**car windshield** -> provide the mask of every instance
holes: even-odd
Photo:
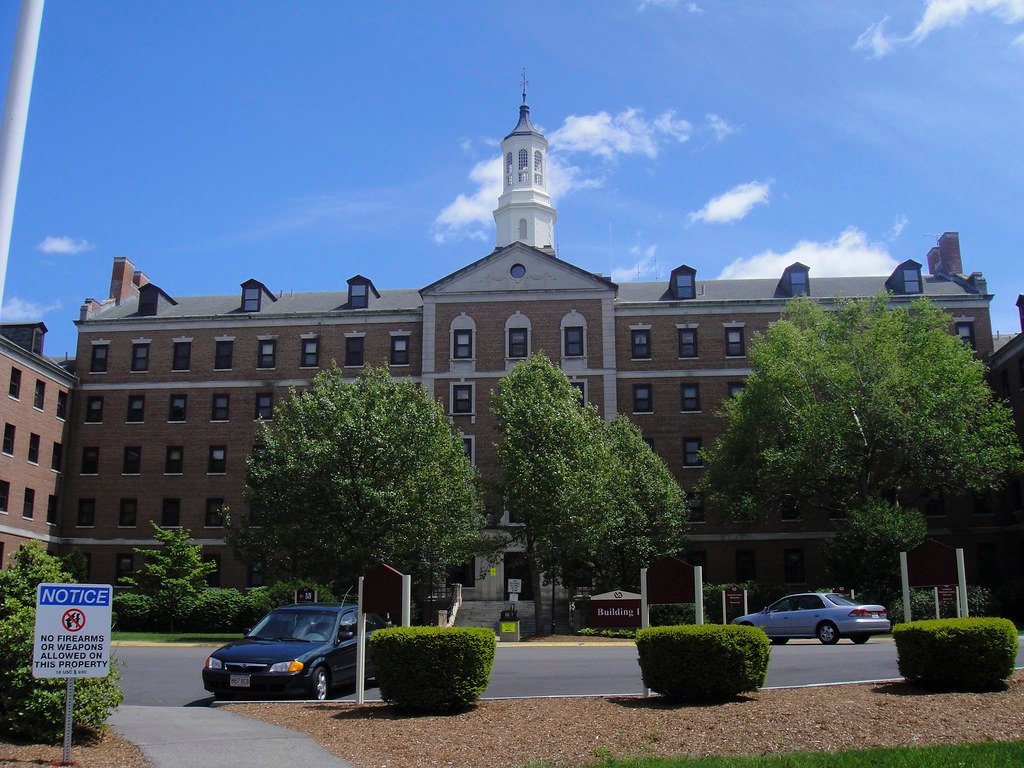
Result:
[[[837,605],[844,606],[855,606],[860,604],[843,596],[838,594],[831,593],[826,595],[829,601]]]
[[[257,624],[249,634],[251,638],[267,640],[293,640],[311,642],[325,642],[330,638],[334,624],[335,614],[328,611],[279,609],[272,612]]]

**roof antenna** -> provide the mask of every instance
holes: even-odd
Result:
[[[526,71],[523,67],[521,77],[522,98],[522,102],[525,106],[526,102],[526,89],[529,84],[529,82],[526,76]]]

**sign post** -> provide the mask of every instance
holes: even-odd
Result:
[[[957,584],[956,603],[958,616],[968,616],[966,579],[963,550],[945,545],[933,539],[928,539],[913,550],[900,553],[900,558],[904,606],[904,618],[908,623],[911,619],[910,596],[910,587],[939,587],[941,591],[936,593],[936,600],[943,596],[946,585]]]
[[[364,577],[358,577],[357,609],[357,645],[356,652],[357,656],[356,669],[356,702],[359,706],[365,703],[365,627],[364,600]]]
[[[74,681],[76,677],[104,677],[109,674],[112,589],[111,585],[42,583],[37,586],[35,633],[32,668],[33,678],[67,678],[63,753],[63,765],[71,764],[71,740],[73,728]]]

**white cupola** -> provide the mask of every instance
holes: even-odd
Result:
[[[546,187],[548,166],[548,141],[532,125],[524,91],[518,122],[513,131],[501,142],[503,169],[503,191],[498,200],[498,206],[494,212],[496,227],[496,245],[500,248],[516,242],[522,242],[538,248],[553,249],[556,214]]]

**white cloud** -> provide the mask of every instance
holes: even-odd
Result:
[[[890,230],[888,237],[890,241],[898,239],[908,222],[907,216],[900,214],[895,220]]]
[[[717,141],[722,141],[730,135],[737,132],[739,129],[729,124],[725,119],[714,113],[709,113],[705,115],[705,127],[712,132]]]
[[[47,305],[44,305],[24,300],[15,296],[11,296],[3,301],[2,309],[0,309],[0,316],[6,322],[23,322],[39,320],[47,313],[61,309],[63,305],[59,300]]]
[[[657,156],[662,143],[673,140],[680,143],[688,141],[693,128],[687,120],[675,118],[675,111],[665,111],[652,121],[646,120],[641,109],[629,108],[613,116],[604,111],[582,116],[572,115],[566,118],[564,124],[551,135],[549,140],[553,149],[565,152],[585,152],[610,160],[619,155],[643,154],[652,159]]]
[[[853,46],[853,50],[871,50],[871,58],[881,58],[892,50],[893,42],[885,35],[885,27],[890,19],[889,15],[868,27],[857,39]]]
[[[865,233],[850,225],[834,240],[823,242],[802,240],[783,254],[770,250],[750,257],[737,259],[725,267],[718,277],[724,279],[768,277],[779,277],[787,266],[795,262],[801,262],[809,267],[811,277],[862,275],[888,275],[895,269],[897,262],[889,253],[884,243],[869,242]]]
[[[696,2],[691,2],[687,4],[687,11],[692,14],[696,14],[699,15],[704,13],[704,11]]]
[[[637,281],[646,278],[654,279],[658,278],[658,269],[656,257],[657,245],[651,245],[644,248],[639,243],[630,248],[629,254],[636,260],[629,266],[621,267],[614,267],[611,274],[611,281],[618,283]]]
[[[43,253],[71,255],[91,250],[95,247],[83,238],[76,239],[66,236],[46,236],[35,248]]]
[[[886,36],[885,24],[889,20],[888,16],[870,26],[858,38],[854,45],[854,49],[871,50],[873,58],[879,58],[892,51],[895,45],[909,43],[918,44],[934,33],[945,28],[960,25],[972,14],[990,14],[1006,24],[1014,24],[1024,21],[1024,0],[926,0],[924,12],[914,29],[905,37]],[[1012,44],[1017,45],[1024,35],[1020,35]]]
[[[736,186],[719,196],[711,199],[703,208],[687,215],[690,222],[701,221],[709,223],[727,223],[739,220],[745,217],[756,204],[767,204],[772,179],[764,182],[752,182]]]
[[[1017,37],[1013,40],[1011,44],[1015,47],[1024,48],[1024,33],[1023,33]]]
[[[674,7],[678,6],[679,0],[643,0],[638,7],[638,11],[642,11],[649,7]]]
[[[461,194],[436,217],[434,239],[438,244],[450,239],[466,237],[477,239],[485,239],[487,226],[493,221],[492,214],[498,197],[502,191],[502,172],[501,155],[487,160],[478,162],[469,173],[469,178],[476,186],[476,191],[469,196]]]

